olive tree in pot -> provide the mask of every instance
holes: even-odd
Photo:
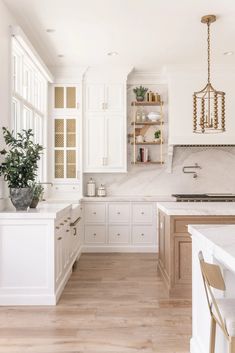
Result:
[[[33,190],[31,186],[37,176],[38,162],[42,153],[43,147],[39,144],[33,142],[33,135],[32,129],[24,130],[20,133],[17,133],[16,138],[7,128],[3,127],[3,136],[8,149],[1,150],[0,153],[4,158],[3,162],[0,165],[0,176],[3,175],[4,179],[7,183],[10,190],[10,197],[13,204],[17,210],[27,210],[27,209],[31,203],[33,196]]]

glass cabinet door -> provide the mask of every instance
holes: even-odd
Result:
[[[54,108],[57,109],[76,109],[77,107],[76,97],[77,93],[77,88],[73,86],[55,86],[54,89]]]
[[[54,179],[76,179],[77,161],[77,151],[76,118],[55,118],[54,121]]]

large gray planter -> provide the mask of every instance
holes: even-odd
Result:
[[[27,209],[31,203],[33,198],[33,190],[30,188],[11,188],[10,191],[10,196],[12,204],[13,204],[17,211],[23,211],[27,210]]]

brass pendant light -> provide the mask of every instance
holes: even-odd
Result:
[[[194,92],[193,97],[193,133],[217,133],[225,131],[225,92],[215,90],[212,85],[210,81],[210,24],[216,21],[216,17],[217,16],[213,15],[202,16],[201,21],[202,23],[207,24],[207,48],[208,76],[208,80],[205,88],[198,92]]]

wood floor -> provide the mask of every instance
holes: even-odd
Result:
[[[0,353],[14,352],[25,353],[130,353],[140,352],[149,353],[155,352],[162,353],[189,353],[189,341],[191,334],[191,302],[184,300],[168,300],[161,280],[156,271],[156,256],[152,254],[83,254],[65,290],[57,307],[0,307]]]

